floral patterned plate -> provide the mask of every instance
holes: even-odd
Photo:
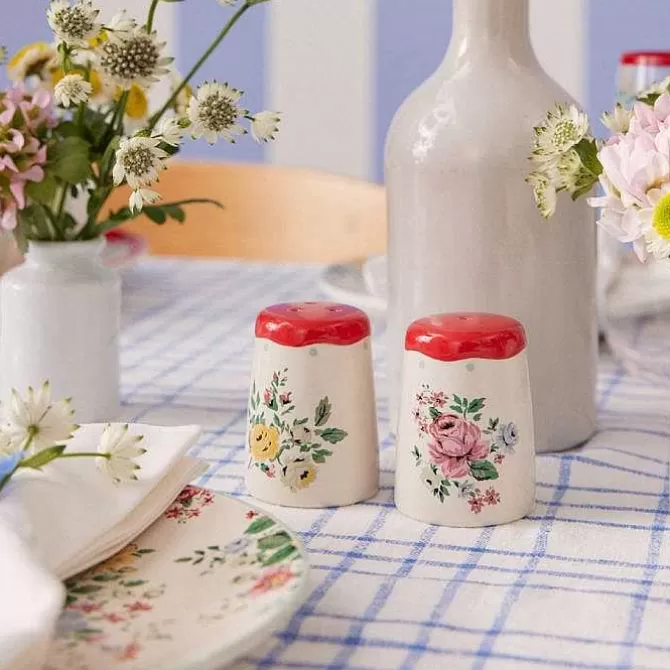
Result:
[[[263,642],[290,617],[307,595],[307,561],[305,551],[297,537],[274,518],[237,500],[188,485],[161,518],[119,554],[67,582],[67,599],[49,655],[48,670],[107,670],[117,667],[125,669],[198,670],[221,668]]]

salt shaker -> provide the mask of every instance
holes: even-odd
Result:
[[[348,505],[374,496],[378,489],[379,471],[379,454],[373,380],[369,319],[361,310],[347,305],[324,302],[304,302],[274,305],[263,310],[256,320],[256,341],[248,410],[246,481],[249,493],[256,498],[275,504],[298,507],[323,507]]]
[[[413,322],[406,332],[399,422],[397,437],[395,502],[401,513],[430,524],[461,527],[472,527],[506,523],[523,517],[533,510],[535,496],[534,431],[526,353],[526,336],[521,323],[509,317],[483,313],[458,313],[428,316]]]

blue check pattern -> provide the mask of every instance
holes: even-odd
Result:
[[[510,525],[480,529],[451,529],[428,526],[400,516],[392,502],[394,450],[388,436],[388,400],[381,394],[378,405],[381,434],[381,491],[372,501],[345,509],[299,510],[266,507],[300,533],[311,557],[311,595],[281,633],[269,637],[239,668],[396,669],[638,668],[670,668],[670,392],[627,373],[607,356],[601,362],[598,388],[599,420],[597,435],[584,447],[565,453],[538,457],[537,507],[530,518]],[[319,267],[276,266],[202,261],[147,260],[126,274],[122,356],[124,405],[129,418],[158,423],[199,423],[206,429],[193,453],[210,465],[199,483],[218,492],[245,498],[243,475],[245,416],[255,313],[268,303],[318,297]],[[377,332],[375,353],[378,390],[385,387],[384,342]],[[638,346],[646,346],[643,326],[635,335]]]

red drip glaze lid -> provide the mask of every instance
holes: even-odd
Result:
[[[415,351],[440,361],[456,361],[474,358],[500,360],[512,358],[525,349],[527,343],[524,328],[520,322],[510,317],[487,313],[452,313],[431,315],[414,321],[407,330],[405,341],[405,350]]]
[[[658,66],[663,67],[670,66],[670,51],[637,51],[635,52],[626,52],[621,55],[620,59],[620,63],[626,65],[637,65]]]
[[[271,306],[261,311],[257,317],[255,331],[256,337],[267,339],[284,346],[299,347],[317,344],[348,345],[355,344],[370,335],[370,321],[363,311],[349,305],[329,302],[302,302],[300,303],[284,303]]]

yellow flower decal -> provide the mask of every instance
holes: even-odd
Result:
[[[267,426],[263,424],[254,424],[251,428],[249,438],[249,445],[252,457],[258,461],[265,461],[274,459],[278,453],[279,447],[279,432],[277,428],[273,426]]]
[[[91,570],[91,574],[98,574],[106,572],[119,572],[117,571],[129,572],[131,567],[133,566],[137,559],[136,553],[139,546],[135,543],[131,543],[119,552],[104,562],[96,566]]]
[[[312,462],[306,461],[292,466],[288,466],[286,476],[287,479],[294,490],[301,490],[306,488],[312,484],[315,481],[317,472],[315,466]]]

